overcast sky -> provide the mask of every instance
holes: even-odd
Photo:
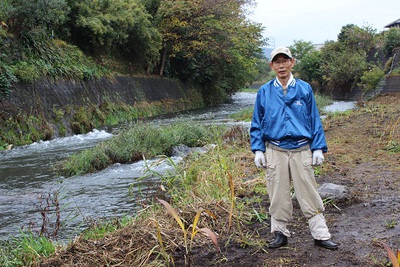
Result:
[[[268,47],[273,48],[279,46],[289,46],[293,44],[295,40],[311,41],[314,44],[322,44],[328,40],[332,40],[336,41],[342,27],[348,24],[354,24],[361,27],[369,26],[381,33],[386,25],[400,18],[400,0],[288,0],[284,1],[256,0],[257,4],[250,18],[254,21],[261,23],[265,27],[264,36],[269,38],[269,43]]]

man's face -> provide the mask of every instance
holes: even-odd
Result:
[[[289,59],[286,55],[280,54],[278,54],[274,59],[273,61],[269,63],[269,64],[271,68],[276,74],[276,76],[280,79],[289,79],[290,74],[294,65],[295,61],[294,59]]]

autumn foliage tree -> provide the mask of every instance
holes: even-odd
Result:
[[[1,30],[1,36],[7,36],[11,33],[15,38],[7,38],[8,44],[1,43],[0,51],[10,51],[10,43],[18,43],[21,39],[29,41],[29,46],[22,46],[17,56],[26,55],[21,61],[8,62],[10,75],[4,77],[6,83],[13,74],[22,73],[31,80],[37,79],[42,73],[37,72],[36,63],[42,64],[48,74],[66,73],[62,53],[53,53],[65,47],[77,47],[92,58],[98,63],[125,73],[134,74],[154,74],[183,80],[200,89],[207,103],[212,104],[219,103],[244,86],[250,84],[259,73],[260,60],[264,57],[260,48],[265,44],[261,34],[263,29],[260,24],[251,22],[246,16],[248,8],[255,3],[252,0],[80,0],[6,0],[0,2],[1,22],[9,26]],[[51,65],[46,63],[46,58],[59,63]],[[91,71],[86,71],[85,78],[90,76]],[[74,62],[68,62],[72,70]],[[16,55],[9,55],[8,58],[16,58]]]
[[[225,99],[229,95],[237,91],[254,79],[257,71],[256,62],[262,58],[261,47],[264,43],[261,35],[262,27],[258,24],[253,23],[246,19],[245,7],[252,4],[251,0],[166,0],[161,2],[156,17],[157,24],[163,37],[162,53],[160,67],[160,75],[173,76],[199,85],[208,103],[219,102]]]

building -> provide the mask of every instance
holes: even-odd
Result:
[[[392,22],[385,26],[383,27],[386,28],[391,28],[395,27],[400,28],[400,19],[397,20]]]

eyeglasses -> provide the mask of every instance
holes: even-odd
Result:
[[[272,63],[274,67],[279,67],[282,63],[284,67],[286,67],[290,65],[291,61],[290,59],[285,59],[281,61],[273,61]]]

